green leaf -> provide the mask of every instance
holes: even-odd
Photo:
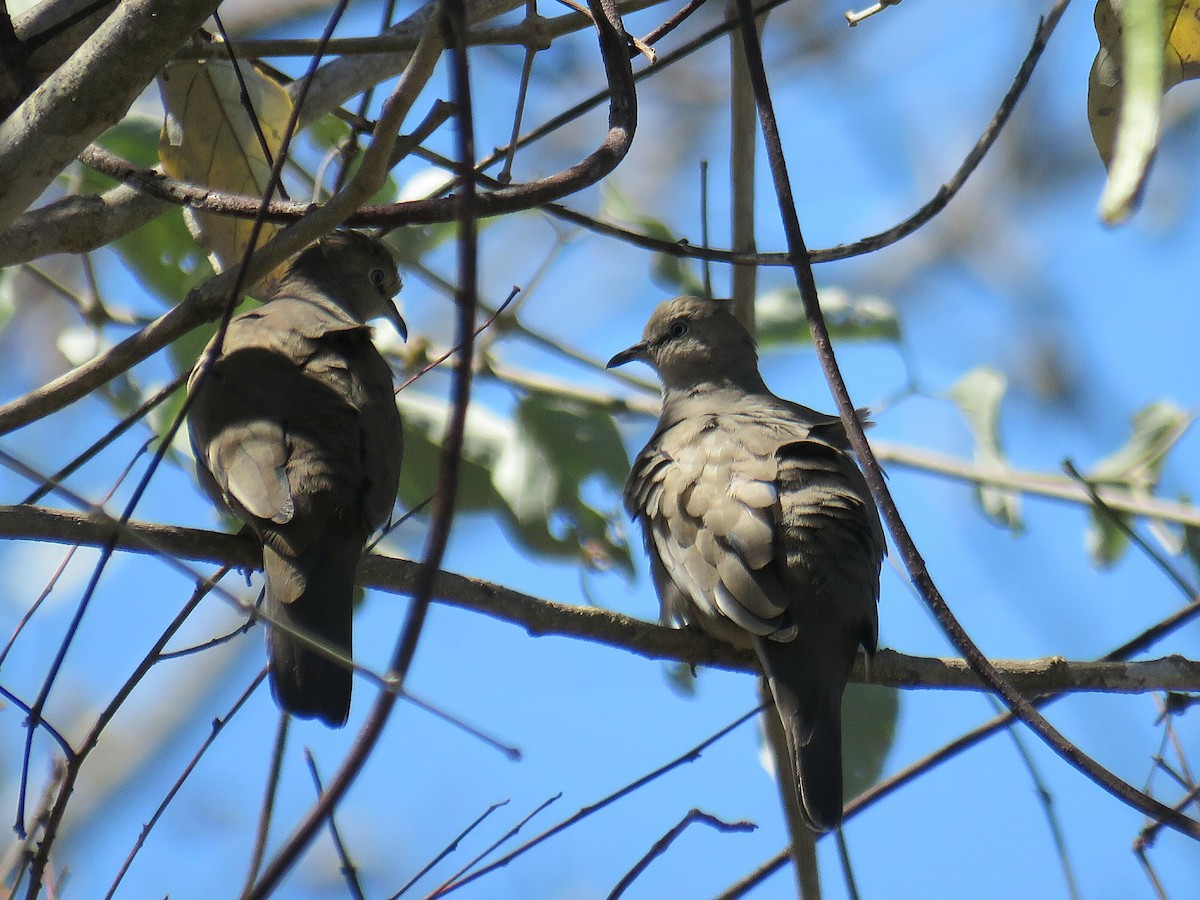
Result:
[[[424,501],[434,492],[441,444],[447,421],[449,410],[446,404],[408,389],[397,396],[404,423],[404,457],[398,494],[407,507],[413,507]],[[491,472],[512,435],[512,424],[476,404],[468,409],[457,501],[457,508],[465,512],[496,508],[500,502],[491,481]]]
[[[1098,462],[1087,475],[1088,483],[1119,487],[1139,496],[1149,496],[1158,484],[1168,451],[1185,432],[1194,418],[1170,402],[1160,401],[1149,405],[1133,415],[1131,436],[1123,446]],[[1129,538],[1113,519],[1110,512],[1093,508],[1090,512],[1090,522],[1085,541],[1086,548],[1094,563],[1103,567],[1111,566],[1121,558],[1129,544]],[[1132,518],[1122,514],[1121,521],[1130,524]]]
[[[336,115],[328,114],[320,117],[305,128],[305,135],[315,148],[324,154],[339,147],[349,136],[351,132],[350,126]]]
[[[1132,420],[1132,433],[1126,444],[1097,463],[1088,474],[1088,482],[1109,484],[1147,491],[1152,490],[1159,481],[1167,452],[1191,424],[1194,417],[1168,401],[1159,401],[1149,405],[1135,414]]]
[[[1200,527],[1189,525],[1185,525],[1183,531],[1183,549],[1188,556],[1198,576],[1200,576]]]
[[[1085,549],[1095,565],[1104,568],[1111,567],[1122,557],[1128,547],[1130,540],[1125,530],[1120,527],[1109,512],[1093,508],[1089,512],[1089,527],[1085,537]],[[1123,514],[1117,514],[1128,528],[1131,519]]]
[[[844,789],[846,798],[851,798],[870,787],[878,781],[888,754],[894,742],[900,707],[900,691],[894,688],[868,684],[851,683],[847,685],[843,701],[843,743]]]
[[[980,367],[967,373],[951,388],[949,395],[964,417],[974,440],[973,456],[980,469],[986,472],[1006,473],[1012,470],[1002,449],[999,433],[999,410],[1008,384],[1003,373],[989,367]],[[1016,532],[1023,530],[1020,495],[1016,492],[986,485],[976,485],[976,498],[987,517],[1000,526]]]
[[[896,342],[901,336],[899,321],[893,307],[888,301],[873,295],[853,296],[843,289],[832,287],[822,289],[819,297],[823,313],[832,338],[836,341],[874,340]],[[763,348],[809,342],[807,319],[799,292],[793,288],[781,288],[759,295],[755,305],[756,341]]]
[[[641,213],[635,209],[632,203],[618,188],[612,179],[607,179],[601,185],[601,216],[633,226],[652,238],[673,243],[681,243],[664,221]],[[704,285],[694,273],[692,262],[685,258],[666,253],[654,253],[650,275],[656,284],[672,293],[699,296],[704,296]]]
[[[158,142],[162,123],[158,119],[148,116],[132,114],[119,122],[100,136],[96,142],[100,146],[142,168],[150,168],[158,164]],[[103,190],[112,184],[111,179],[85,167],[83,180],[85,188]],[[89,185],[89,179],[105,180],[102,188]]]
[[[621,484],[628,471],[628,458],[612,418],[597,409],[550,396],[533,394],[521,400],[511,420],[473,404],[468,412],[458,504],[464,510],[491,509],[499,515],[519,544],[532,553],[575,559],[592,568],[602,569],[613,565],[632,573],[632,557],[628,546],[617,535],[613,518],[590,505],[582,496],[593,478],[614,487]],[[399,396],[405,423],[405,458],[400,487],[401,498],[410,506],[426,498],[432,490],[440,443],[449,411],[447,405],[407,390]]]
[[[399,227],[388,234],[385,241],[395,252],[401,268],[411,268],[423,261],[426,255],[438,247],[454,239],[457,233],[457,225],[453,222],[425,225],[412,225]]]
[[[620,488],[629,470],[629,460],[612,416],[594,407],[546,394],[530,393],[519,402],[514,418],[516,433],[493,473],[493,483],[510,508],[518,535],[526,545],[541,552],[575,556],[590,567],[603,569],[615,564],[631,574],[632,560],[628,546],[614,538],[609,517],[590,506],[583,498],[584,485],[594,476],[612,488]]]
[[[691,698],[697,694],[697,680],[693,668],[687,663],[680,661],[674,661],[666,664],[665,671],[669,686],[680,696]]]
[[[16,305],[16,300],[13,289],[13,279],[9,269],[0,269],[0,332],[6,328],[15,311]]]
[[[168,306],[174,306],[194,287],[211,277],[213,273],[208,260],[189,233],[179,209],[173,208],[111,244],[127,267],[135,274],[141,284]]]

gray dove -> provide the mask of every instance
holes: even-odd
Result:
[[[696,626],[714,638],[756,651],[784,728],[801,813],[808,827],[821,832],[837,828],[842,820],[841,702],[844,688],[859,645],[872,655],[877,643],[879,576],[885,542],[878,515],[862,474],[849,454],[842,421],[773,395],[759,375],[755,344],[726,301],[680,297],[659,305],[646,325],[641,342],[612,357],[609,368],[640,359],[654,367],[662,383],[662,409],[657,429],[635,461],[625,489],[625,506],[641,525],[664,621]]]
[[[394,258],[380,242],[356,232],[337,231],[303,251],[289,264],[262,306],[232,318],[218,356],[201,380],[207,349],[188,381],[194,397],[188,416],[200,485],[215,501],[243,520],[262,542],[270,681],[275,699],[284,710],[303,718],[316,717],[337,728],[347,721],[353,675],[347,664],[320,654],[296,632],[348,659],[352,657],[353,590],[359,560],[369,535],[388,519],[396,497],[402,455],[402,425],[395,401],[391,370],[371,341],[370,319],[387,314],[405,337],[407,331],[391,299],[401,286]]]

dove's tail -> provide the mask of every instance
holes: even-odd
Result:
[[[792,772],[778,772],[780,779],[792,775],[798,793],[799,807],[806,824],[815,831],[826,832],[838,828],[842,822],[843,800],[841,733],[841,708],[842,696],[853,658],[853,651],[848,653],[802,632],[794,641],[783,643],[761,638],[755,642],[787,740]]]
[[[264,565],[267,582],[267,611],[272,620],[310,637],[347,660],[352,658],[353,587],[362,542],[321,541],[294,560],[264,545]],[[318,718],[334,728],[345,724],[349,713],[353,674],[347,664],[325,656],[293,634],[268,624],[267,641],[272,692],[281,707],[299,718]]]

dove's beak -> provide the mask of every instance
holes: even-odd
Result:
[[[618,367],[635,360],[646,360],[649,347],[648,343],[643,341],[628,348],[618,353],[611,358],[606,365],[607,370]]]
[[[403,340],[407,342],[408,336],[408,332],[406,324],[393,300],[389,298],[384,303],[384,316],[392,323]]]

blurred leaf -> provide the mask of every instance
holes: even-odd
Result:
[[[445,403],[409,390],[401,392],[397,397],[404,423],[404,456],[399,489],[400,499],[410,508],[424,501],[435,492],[440,446],[450,411]],[[513,430],[510,422],[473,403],[468,411],[457,502],[457,508],[462,511],[477,511],[499,507],[500,501],[491,481],[491,472],[511,438]]]
[[[343,142],[348,138],[351,132],[350,126],[340,118],[332,114],[327,114],[320,117],[305,128],[305,135],[315,148],[324,154],[339,148]]]
[[[1192,422],[1193,417],[1168,400],[1151,404],[1136,413],[1132,420],[1132,433],[1126,444],[1097,463],[1088,474],[1088,482],[1109,484],[1145,491],[1152,490],[1159,481],[1167,452]]]
[[[1007,387],[1006,377],[991,367],[980,367],[967,373],[951,388],[949,395],[964,417],[974,440],[973,458],[984,472],[1006,473],[1012,470],[1003,451],[999,435],[999,418],[1000,406]],[[986,485],[976,485],[976,497],[986,516],[998,525],[1013,531],[1023,531],[1020,494],[1016,492]]]
[[[1125,530],[1121,528],[1108,512],[1092,507],[1089,513],[1090,524],[1085,537],[1085,549],[1095,565],[1105,568],[1112,566],[1122,557],[1128,547],[1130,540]],[[1118,513],[1119,518],[1127,527],[1131,521],[1129,516]]]
[[[427,225],[416,225],[402,226],[393,230],[386,236],[385,241],[395,251],[397,259],[402,269],[411,268],[423,261],[427,254],[442,245],[455,239],[458,226],[452,222]]]
[[[540,552],[573,555],[591,567],[603,569],[615,564],[628,573],[632,573],[632,560],[628,546],[614,540],[608,518],[586,503],[582,496],[587,481],[596,475],[611,488],[621,488],[629,469],[629,460],[612,416],[600,410],[552,395],[532,393],[521,399],[514,416],[516,433],[493,473],[493,483],[510,508],[519,536],[526,545]]]
[[[142,285],[167,305],[175,305],[192,288],[212,275],[212,270],[185,225],[182,212],[173,206],[162,214],[110,244]],[[160,125],[152,118],[133,115],[123,120],[96,140],[99,145],[122,157],[146,168],[157,165]],[[83,192],[99,193],[113,187],[115,181],[84,166],[80,186]]]
[[[13,279],[8,269],[0,269],[0,332],[6,328],[15,311],[16,301],[13,289]]]
[[[176,304],[194,287],[211,277],[212,271],[209,261],[199,249],[185,224],[183,214],[178,207],[171,209],[110,244],[145,288],[157,296],[168,306]]]
[[[1096,147],[1110,174],[1100,204],[1100,215],[1110,225],[1122,221],[1136,206],[1157,146],[1162,95],[1174,85],[1200,76],[1200,0],[1098,0],[1094,12],[1094,23],[1100,45],[1089,75],[1088,115]]]
[[[158,143],[162,126],[157,120],[147,115],[131,114],[103,133],[96,141],[100,146],[142,168],[151,168],[158,163]],[[113,184],[112,180],[90,168],[84,167],[84,186],[90,189],[102,190]],[[92,187],[88,179],[104,179],[104,185]]]
[[[1159,482],[1167,453],[1191,423],[1192,417],[1170,402],[1160,401],[1149,405],[1134,415],[1132,433],[1128,441],[1118,450],[1099,461],[1087,475],[1088,483],[1120,487],[1138,496],[1149,496]],[[1107,568],[1119,560],[1129,545],[1129,538],[1113,519],[1111,512],[1092,508],[1089,515],[1090,523],[1085,542],[1087,551],[1097,565]],[[1119,518],[1127,525],[1133,520],[1122,513]]]
[[[402,268],[411,267],[422,261],[428,253],[456,238],[458,225],[454,222],[401,226],[389,232],[385,239],[395,252]],[[452,181],[452,176],[441,168],[430,166],[415,174],[399,188],[396,198],[399,202],[421,199],[441,195]],[[478,225],[481,229],[495,221],[495,217],[479,220]]]
[[[697,694],[697,680],[693,668],[687,663],[680,661],[673,661],[665,665],[665,670],[669,686],[680,696],[691,698]]]
[[[851,683],[846,686],[843,702],[843,742],[844,790],[846,798],[852,798],[873,785],[878,781],[888,754],[894,742],[900,707],[900,691],[894,688],[868,684]]]
[[[216,58],[202,61],[180,60],[167,65],[159,79],[166,115],[159,150],[164,171],[179,179],[212,188],[252,196],[264,196],[272,164],[244,104],[234,62]],[[238,263],[247,248],[252,222],[186,210],[185,219],[197,242],[207,250],[214,269],[223,270]],[[283,87],[254,68],[243,64],[240,69],[250,102],[271,157],[279,152],[293,101]],[[266,226],[260,235],[260,243],[270,238],[278,226]]]
[[[56,337],[56,348],[72,366],[78,366],[111,349],[115,341],[103,330],[91,325],[80,325],[63,328]],[[132,374],[125,370],[109,380],[94,393],[108,403],[118,415],[123,416],[131,411],[145,399]]]
[[[531,395],[521,401],[511,420],[473,404],[468,413],[458,506],[465,510],[495,510],[524,549],[533,553],[575,559],[597,570],[616,565],[626,572],[633,571],[630,549],[616,537],[609,518],[582,499],[586,486],[595,476],[612,486],[623,484],[629,462],[612,417],[594,409],[549,396]],[[433,491],[439,447],[449,410],[445,404],[406,390],[399,400],[405,423],[405,460],[399,494],[409,506],[421,501]]]
[[[819,300],[831,336],[835,341],[866,340],[899,341],[900,327],[894,308],[888,301],[873,295],[851,296],[847,291],[834,287],[821,289]],[[799,292],[792,288],[781,288],[759,295],[755,305],[756,340],[759,346],[764,348],[810,342],[807,320]]]
[[[601,212],[602,216],[633,226],[652,238],[673,243],[681,242],[662,220],[639,213],[627,197],[622,194],[611,178],[601,184]],[[703,284],[693,271],[691,260],[665,253],[654,253],[650,275],[657,285],[678,295],[704,296]]]
[[[1183,547],[1191,562],[1198,576],[1200,576],[1200,527],[1189,525],[1185,525],[1183,531]]]

